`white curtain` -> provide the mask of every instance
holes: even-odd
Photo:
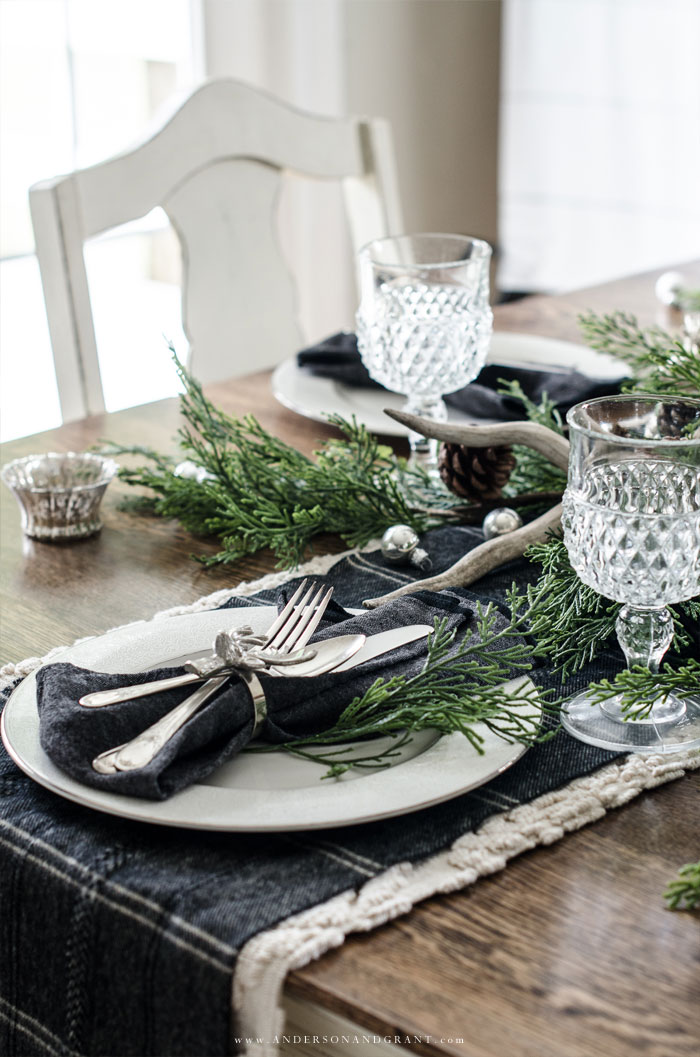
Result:
[[[497,147],[501,0],[201,0],[207,73],[211,76],[233,76],[268,90],[298,107],[333,116],[350,113],[386,117],[392,125],[404,218],[408,230],[462,231],[497,242]],[[294,186],[282,205],[282,237],[298,281],[301,325],[308,340],[312,341],[343,327],[353,328],[357,298],[352,257],[337,186]]]
[[[342,41],[342,0],[201,0],[206,71],[208,76],[231,76],[265,89],[302,109],[335,117],[346,112],[345,78]],[[337,183],[313,185],[300,179],[287,181],[280,204],[280,239],[297,283],[300,322],[306,339],[313,342],[342,327],[352,328],[355,296],[350,244],[345,222],[341,190]]]
[[[503,254],[499,278],[502,290],[562,291],[700,256],[700,0],[507,0],[504,6],[501,129],[500,225]]]

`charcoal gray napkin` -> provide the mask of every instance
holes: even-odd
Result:
[[[231,679],[181,729],[147,767],[134,771],[101,776],[91,768],[91,761],[99,753],[130,740],[193,692],[190,686],[98,709],[86,709],[77,703],[83,693],[139,683],[185,671],[174,667],[135,674],[101,674],[66,663],[56,663],[41,669],[36,677],[41,746],[59,767],[81,783],[112,792],[150,799],[165,799],[182,788],[199,781],[225,761],[240,752],[252,739],[253,713],[249,691],[237,676]],[[268,716],[258,737],[273,744],[328,729],[354,697],[363,693],[380,675],[415,674],[424,664],[427,643],[423,638],[343,673],[307,678],[259,676],[267,698]],[[331,602],[315,640],[336,635],[362,633],[369,636],[389,629],[414,624],[433,624],[435,617],[446,617],[450,628],[457,628],[458,636],[477,635],[474,603],[454,592],[437,594],[422,592],[356,616]],[[232,623],[225,609],[222,613],[222,630]],[[287,592],[280,592],[278,606],[286,604]],[[245,623],[244,611],[235,623]]]
[[[618,393],[624,374],[622,369],[619,380],[599,379],[586,376],[576,371],[550,371],[491,364],[485,366],[475,380],[463,389],[447,395],[445,399],[448,405],[475,417],[509,421],[527,418],[522,402],[497,393],[500,380],[519,381],[526,396],[538,404],[546,391],[562,417],[576,403],[597,397]],[[329,378],[350,386],[382,388],[368,373],[357,350],[357,340],[354,334],[341,332],[297,353],[297,364],[315,375]]]

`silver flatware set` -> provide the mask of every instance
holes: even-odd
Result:
[[[83,695],[79,703],[85,708],[99,708],[187,685],[202,683],[191,695],[130,741],[100,753],[92,762],[93,770],[103,774],[140,769],[148,765],[183,726],[232,676],[238,676],[245,684],[250,694],[254,720],[252,738],[259,732],[267,713],[265,695],[257,671],[273,677],[288,676],[308,678],[332,672],[346,671],[397,647],[428,635],[433,629],[428,625],[412,625],[383,632],[367,637],[363,634],[335,636],[307,646],[324,615],[334,588],[306,589],[307,581],[303,581],[265,634],[257,635],[247,626],[218,633],[211,654],[185,662],[186,674]]]

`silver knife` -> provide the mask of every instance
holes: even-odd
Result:
[[[309,648],[319,649],[319,655],[307,661],[300,662],[285,670],[274,670],[264,673],[291,678],[298,677],[312,677],[317,674],[334,674],[354,669],[363,663],[392,650],[426,636],[433,630],[432,626],[424,624],[416,624],[388,630],[367,637],[364,644],[346,659],[342,659],[335,665],[324,663],[323,649],[326,645],[341,640],[332,638],[309,643]]]
[[[174,688],[200,682],[207,677],[190,673],[141,684],[88,693],[79,699],[80,705],[90,708],[103,707]],[[367,638],[364,644],[348,659],[344,659],[334,671],[345,671],[386,652],[425,636],[433,630],[429,625],[417,624],[378,633]],[[311,677],[319,673],[319,666],[328,671],[323,650],[321,655],[293,665],[293,670],[277,671],[273,669],[267,674],[301,677]],[[333,642],[338,644],[349,635],[309,644],[311,648],[324,646]]]
[[[364,645],[350,658],[333,669],[334,674],[356,668],[367,661],[401,646],[425,637],[434,630],[431,625],[421,624],[416,624],[388,630],[368,637]],[[312,660],[295,666],[294,675],[303,674],[298,671],[312,665]]]

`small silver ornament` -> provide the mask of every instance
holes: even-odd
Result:
[[[413,564],[423,571],[428,571],[432,566],[432,562],[427,552],[418,546],[419,538],[415,531],[408,525],[399,524],[392,526],[385,531],[381,543],[381,550],[383,558],[391,564]]]
[[[187,460],[180,463],[174,468],[173,473],[174,475],[184,479],[196,479],[197,474],[199,467],[194,462]]]
[[[700,353],[700,311],[685,311],[683,319],[683,344],[686,351]]]
[[[523,524],[522,519],[518,513],[511,508],[504,507],[497,508],[489,512],[484,519],[482,526],[485,539],[488,540],[507,534],[520,528]]]
[[[200,483],[206,480],[214,480],[215,476],[203,467],[190,460],[185,460],[177,465],[173,471],[173,474],[184,479],[192,479]]]
[[[656,282],[655,287],[655,293],[657,298],[663,305],[676,308],[680,307],[679,302],[679,295],[685,284],[684,276],[680,272],[674,271],[667,271],[660,276]]]

